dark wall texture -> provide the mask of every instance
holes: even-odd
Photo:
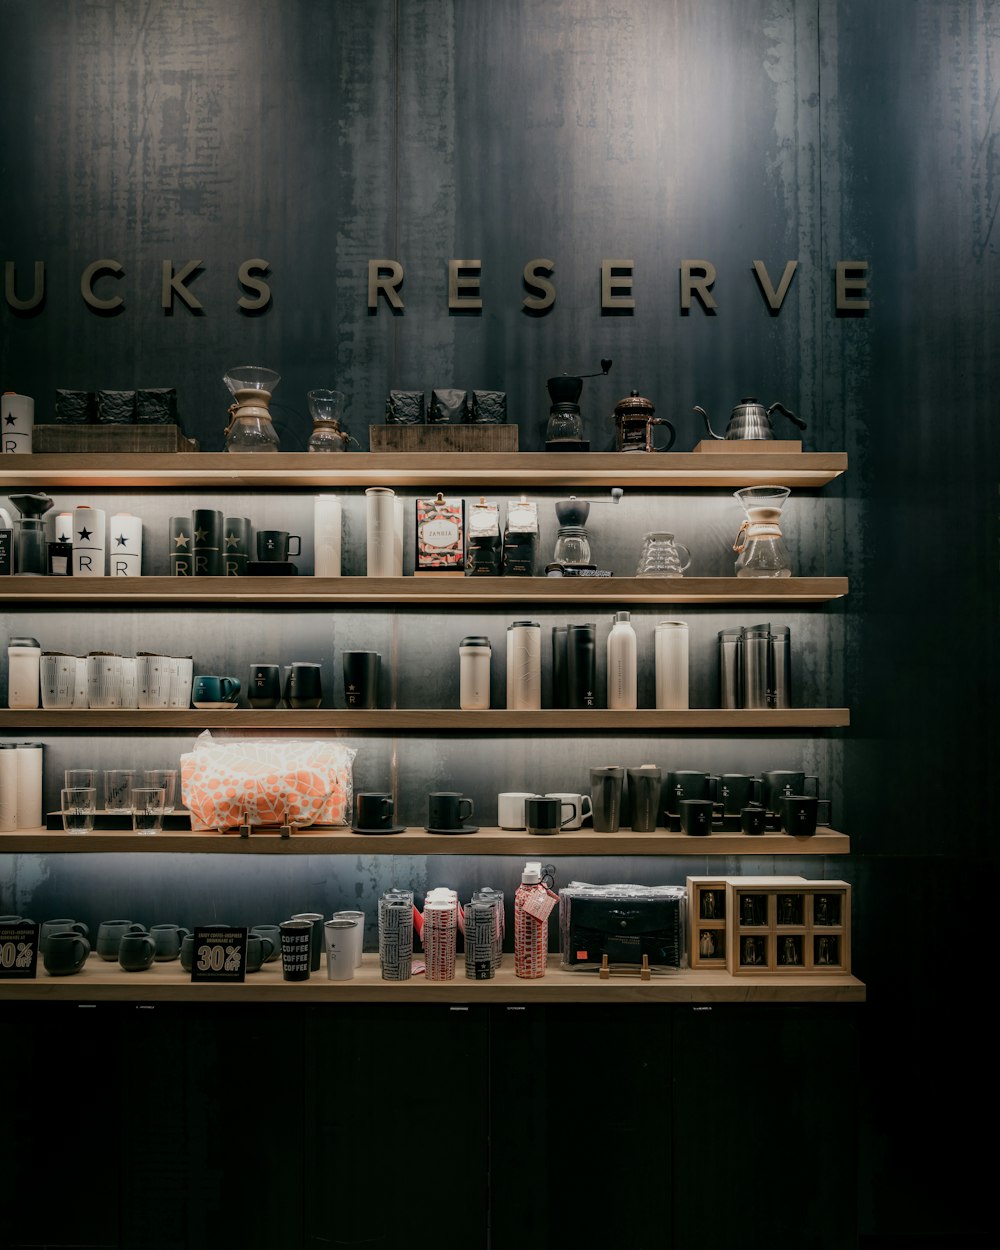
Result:
[[[784,743],[637,742],[636,750],[765,768],[768,748],[821,766],[855,852],[846,861],[790,866],[855,885],[855,970],[869,985],[866,1007],[825,1034],[811,1023],[762,1063],[747,1026],[720,1014],[708,1037],[691,1016],[672,1024],[661,1059],[762,1115],[761,1088],[780,1104],[824,1107],[855,1098],[856,1132],[840,1121],[838,1187],[819,1161],[812,1189],[797,1169],[784,1213],[799,1211],[803,1246],[820,1245],[823,1206],[849,1207],[864,1246],[915,1236],[973,1246],[991,1224],[989,1155],[968,1138],[996,1115],[996,1068],[985,1043],[996,857],[1000,5],[991,0],[0,0],[0,260],[14,264],[17,298],[27,299],[36,261],[45,261],[43,303],[27,312],[0,301],[0,387],[32,395],[45,421],[57,388],[176,386],[185,432],[220,448],[229,398],[221,377],[229,366],[258,362],[278,370],[277,426],[283,450],[301,450],[309,433],[304,393],[325,385],[348,394],[347,425],[364,446],[391,387],[504,389],[522,448],[541,449],[548,406],[544,379],[613,359],[611,373],[584,383],[583,412],[594,448],[610,448],[614,403],[634,387],[677,426],[679,451],[702,437],[693,404],[705,405],[719,426],[742,395],[781,401],[807,421],[806,450],[846,450],[850,470],[792,519],[801,569],[850,576],[845,602],[800,615],[812,665],[803,677],[852,710],[852,728]],[[181,909],[190,868],[164,864],[154,883],[115,876],[115,866],[0,856],[4,910],[107,905],[128,896]],[[457,748],[414,747],[412,796],[455,774],[485,793],[493,759],[513,781],[533,747],[512,738],[460,760]],[[724,492],[667,515],[682,539],[700,545],[703,571],[723,572],[733,501]],[[351,889],[373,898],[395,868],[307,864],[320,903]],[[405,265],[404,310],[367,306],[367,264],[373,257]],[[655,1060],[631,1016],[607,1059],[633,1089]],[[448,312],[447,260],[480,260],[483,309]],[[427,884],[474,880],[483,867],[511,889],[521,864],[408,865]],[[635,308],[601,311],[600,262],[631,260]],[[837,261],[867,261],[869,309],[837,312]],[[161,265],[202,262],[187,286],[203,307],[161,306]],[[712,261],[710,308],[680,307],[682,260]],[[553,262],[554,306],[531,313],[521,269],[534,258]],[[243,312],[239,265],[266,261],[272,298],[266,310]],[[96,291],[121,308],[96,314],[80,297],[80,277],[98,259],[118,261],[120,276],[102,275]],[[789,260],[799,262],[781,310],[770,311],[752,265],[762,259],[776,284]],[[241,888],[283,907],[302,882],[260,883],[248,864]],[[690,864],[617,863],[622,876],[682,880]],[[678,1215],[677,1246],[735,1244]],[[532,1066],[541,1035],[506,1033],[513,1065]],[[637,1216],[621,1245],[670,1245]],[[657,1088],[677,1114],[698,1117],[691,1094]],[[636,544],[648,508],[677,507],[642,499],[626,517]],[[581,744],[546,744],[564,777]],[[692,612],[706,650],[719,614]],[[759,1024],[761,1047],[775,1042],[782,1010]],[[289,623],[280,613],[260,624],[261,637],[283,636]],[[629,1140],[648,1159],[658,1127]],[[7,635],[27,630],[25,613],[3,616]],[[582,1193],[548,1192],[547,1204],[580,1203]],[[606,864],[567,864],[568,874],[597,874]]]

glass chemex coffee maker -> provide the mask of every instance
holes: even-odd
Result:
[[[280,374],[268,369],[254,366],[240,366],[229,370],[224,376],[225,383],[236,400],[229,408],[230,420],[225,430],[226,451],[242,453],[255,452],[273,452],[278,450],[279,440],[271,421],[269,406],[273,392],[280,379]]]
[[[550,399],[550,405],[545,444],[546,451],[590,451],[590,441],[585,438],[579,402],[584,378],[607,375],[613,362],[609,359],[601,359],[601,372],[582,375],[562,375],[549,378],[546,384]]]
[[[734,496],[742,505],[746,515],[733,545],[733,551],[739,553],[735,566],[736,577],[790,577],[792,573],[790,558],[779,526],[782,508],[790,492],[788,488],[775,485],[759,485],[734,491]]]
[[[357,442],[341,425],[343,410],[346,397],[342,391],[328,389],[314,389],[307,392],[307,400],[313,427],[307,445],[308,452],[338,452],[347,450],[348,445]]]

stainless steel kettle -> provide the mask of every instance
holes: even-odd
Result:
[[[753,397],[743,399],[734,407],[724,436],[716,434],[712,429],[707,412],[698,405],[692,410],[703,417],[709,436],[717,440],[773,440],[775,436],[771,420],[771,414],[776,411],[780,412],[801,429],[806,429],[806,423],[778,402],[766,408]]]

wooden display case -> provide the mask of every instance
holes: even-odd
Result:
[[[771,974],[779,976],[810,974],[849,974],[851,965],[850,932],[851,885],[847,882],[802,880],[779,883],[761,878],[726,878],[727,950],[726,968],[731,976]]]
[[[763,886],[802,882],[805,878],[791,875],[760,878],[731,878],[723,876],[686,876],[688,896],[688,944],[689,966],[694,969],[725,969],[727,965],[727,918],[729,914],[726,886],[729,881]]]

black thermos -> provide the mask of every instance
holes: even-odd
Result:
[[[592,708],[596,706],[595,692],[596,686],[596,624],[571,625],[567,625],[567,708]]]
[[[552,704],[553,708],[566,708],[568,695],[567,652],[567,626],[553,626],[552,631]]]

